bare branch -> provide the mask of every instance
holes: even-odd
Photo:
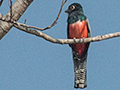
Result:
[[[10,6],[9,4],[10,8],[10,22],[12,19],[12,0],[10,0]]]
[[[0,1],[0,7],[2,5],[3,1],[3,0]]]
[[[31,34],[35,35],[39,37],[43,37],[42,38],[53,43],[64,44],[70,44],[81,43],[85,43],[99,41],[108,39],[116,37],[119,37],[120,36],[120,32],[108,34],[94,37],[89,38],[75,39],[56,39],[50,36],[45,34],[46,33],[39,32],[41,31],[31,29],[26,27],[21,26],[18,24],[14,24],[14,28],[15,27],[21,30]]]
[[[31,34],[35,35],[39,37],[43,37],[42,38],[53,43],[64,44],[68,44],[81,43],[85,43],[99,41],[108,39],[116,37],[119,37],[120,36],[120,32],[108,34],[94,37],[89,38],[75,39],[56,39],[39,31],[38,30],[34,30],[26,27],[25,23],[24,26],[21,26],[21,24],[15,21],[11,21],[11,22],[4,20],[5,19],[1,17],[3,16],[0,14],[0,20],[2,20],[2,21],[11,23],[13,26],[21,30]]]
[[[31,4],[33,0],[16,0],[16,1],[12,7],[12,20],[13,20],[17,21],[22,15],[26,10],[30,4]],[[1,40],[3,36],[12,28],[12,24],[7,22],[0,21],[0,38]],[[10,20],[10,11],[8,11],[8,13],[4,16],[2,17],[6,20]]]
[[[16,0],[15,4],[12,6],[12,0],[10,0],[10,5],[9,3],[10,9],[10,11],[4,16],[2,17],[4,17],[4,21],[5,21],[7,22],[3,22],[3,19],[0,23],[0,39],[2,39],[2,38],[11,28],[13,24],[14,23],[10,23],[12,22],[14,21],[12,20],[17,21],[27,8],[33,0],[24,0],[26,1],[22,0],[24,1],[18,0]],[[53,23],[49,26],[45,28],[38,28],[33,26],[29,26],[24,24],[20,24],[21,26],[25,26],[29,28],[32,28],[40,30],[44,30],[49,29],[54,26],[59,18],[60,15],[63,7],[64,5],[67,1],[68,0],[63,0],[62,3],[60,10],[57,17]]]
[[[31,28],[43,31],[44,30],[50,29],[50,28],[54,26],[59,18],[60,15],[63,7],[64,5],[67,1],[68,0],[63,1],[65,0],[63,0],[62,3],[61,7],[56,19],[55,20],[51,25],[45,28],[40,28],[33,26],[26,25],[21,23],[18,23],[22,26],[26,26],[27,28]]]

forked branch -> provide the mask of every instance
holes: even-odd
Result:
[[[119,37],[120,36],[120,32],[108,34],[94,37],[89,38],[75,39],[56,39],[46,34],[41,32],[42,31],[35,30],[25,27],[21,26],[18,24],[14,24],[14,27],[18,28],[18,29],[26,32],[30,34],[37,35],[35,36],[42,37],[44,39],[53,43],[64,44],[70,44],[81,43],[85,43],[99,41],[108,39],[116,37]]]

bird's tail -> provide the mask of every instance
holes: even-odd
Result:
[[[76,54],[77,53],[73,51],[73,55],[74,69],[75,79],[75,83],[74,87],[77,88],[83,88],[87,87],[87,83],[86,74],[86,66],[87,58],[87,54],[82,58],[81,58]]]

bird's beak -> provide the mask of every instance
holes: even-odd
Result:
[[[66,10],[65,13],[69,13],[69,10]]]

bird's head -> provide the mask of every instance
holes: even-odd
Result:
[[[69,14],[70,14],[75,11],[80,11],[78,12],[83,13],[83,11],[82,6],[78,3],[75,3],[71,4],[68,8],[68,10],[64,11]]]

